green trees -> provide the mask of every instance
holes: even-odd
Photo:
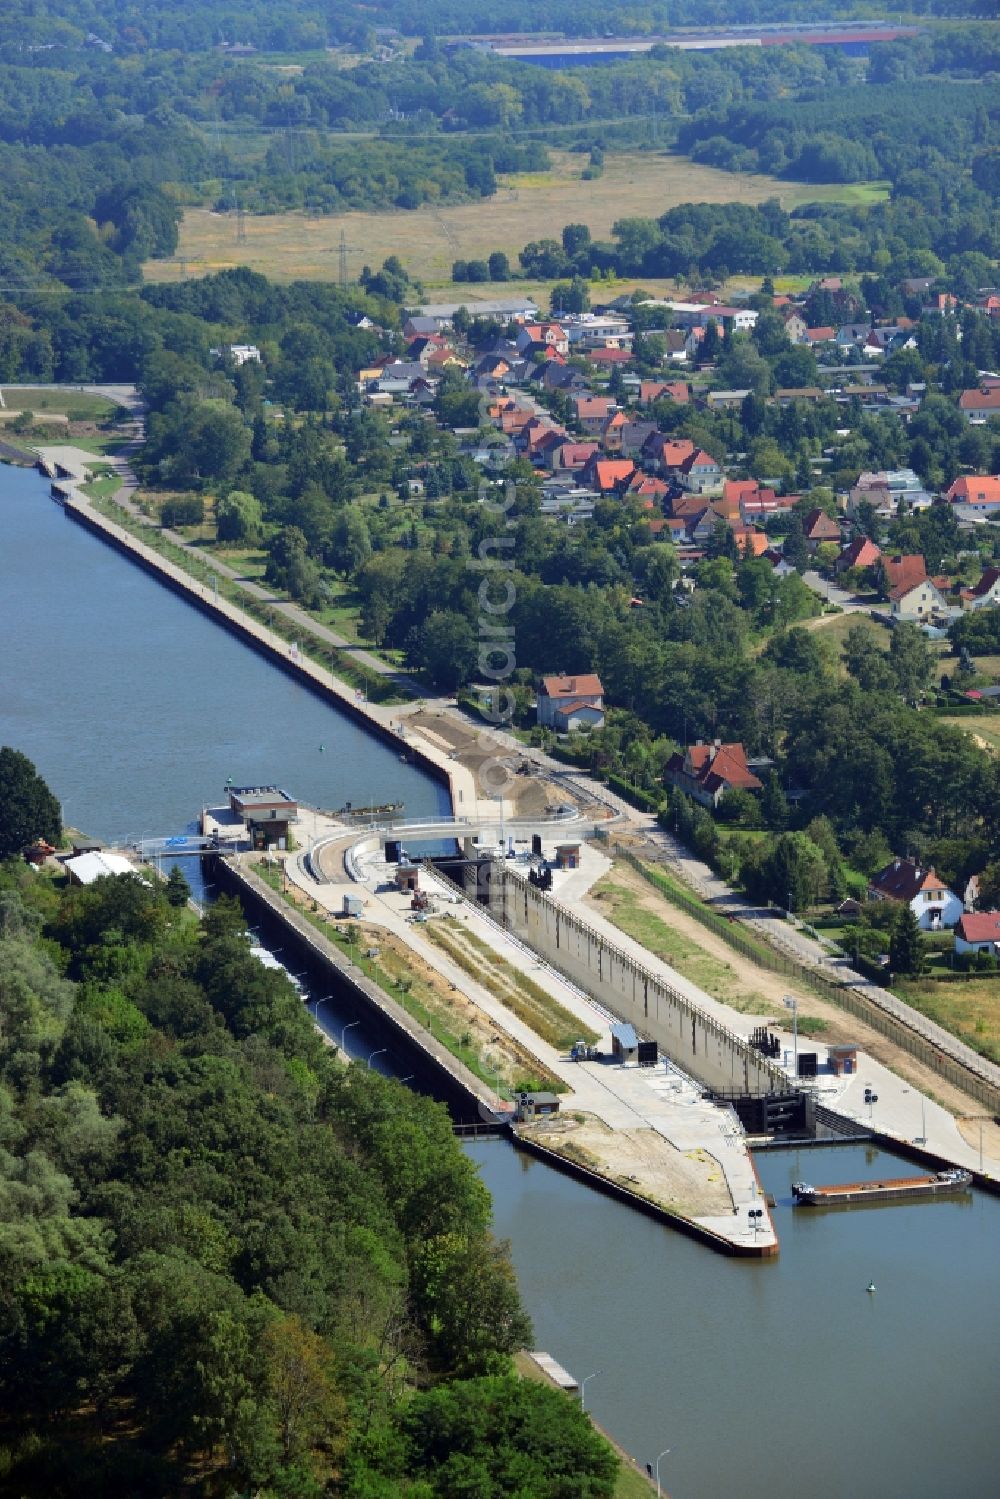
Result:
[[[919,923],[916,915],[908,904],[901,905],[893,924],[889,942],[890,969],[895,973],[909,975],[918,975],[924,967],[924,957]]]
[[[259,538],[262,522],[261,504],[251,493],[235,490],[223,496],[217,501],[216,508],[217,535],[220,541],[253,542]]]
[[[58,845],[62,830],[61,810],[58,801],[27,757],[9,746],[0,748],[0,860],[15,855],[36,839],[43,839]]]

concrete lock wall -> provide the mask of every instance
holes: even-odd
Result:
[[[749,1093],[787,1092],[790,1081],[779,1068],[696,1006],[666,982],[612,944],[569,910],[503,866],[494,865],[489,885],[491,914],[502,924],[612,1012],[658,1043],[661,1049],[685,1071],[709,1087]]]

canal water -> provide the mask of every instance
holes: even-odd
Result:
[[[999,1490],[993,1424],[1000,1404],[1000,1201],[984,1196],[828,1212],[791,1208],[790,1183],[801,1178],[817,1183],[885,1174],[892,1158],[857,1147],[765,1154],[757,1161],[764,1187],[774,1194],[782,1254],[773,1264],[729,1261],[501,1143],[469,1146],[494,1197],[497,1231],[509,1239],[537,1341],[579,1378],[601,1371],[587,1386],[587,1408],[642,1463],[669,1447],[660,1469],[665,1492],[678,1499],[876,1496],[881,1499],[994,1499]],[[204,802],[220,796],[225,781],[277,782],[305,800],[326,806],[403,798],[408,816],[446,808],[442,788],[64,516],[36,475],[0,467],[0,740],[26,752],[63,800],[66,821],[107,840],[184,831]],[[347,1048],[362,1064],[383,1041],[363,1024],[347,1033]],[[319,1020],[337,1037],[347,1019],[328,1000]],[[373,1064],[393,1071],[395,1058],[382,1054]]]

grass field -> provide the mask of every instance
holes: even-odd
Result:
[[[958,983],[937,983],[918,980],[896,980],[894,986],[901,998],[975,1049],[995,1062],[1000,1062],[1000,978],[987,978]]]
[[[807,201],[859,201],[856,193],[877,188],[879,184],[814,186],[761,175],[728,173],[664,152],[608,152],[604,173],[593,181],[580,180],[587,158],[575,153],[551,151],[552,171],[501,178],[494,198],[450,207],[310,218],[298,212],[245,218],[246,242],[237,244],[235,216],[191,208],[184,213],[177,256],[169,262],[148,262],[144,270],[149,280],[179,280],[184,261],[189,274],[200,274],[244,264],[277,280],[304,279],[336,280],[341,231],[346,235],[350,276],[356,277],[363,263],[378,265],[388,255],[397,253],[411,273],[436,290],[450,284],[450,266],[456,258],[483,258],[494,250],[505,250],[512,260],[529,240],[558,236],[566,223],[585,222],[596,237],[607,238],[616,219],[632,216],[654,217],[682,201],[755,203],[774,196],[788,209]],[[502,295],[502,287],[480,287],[479,296]]]
[[[808,623],[810,630],[820,641],[824,642],[842,668],[841,654],[846,637],[852,628],[859,626],[871,635],[881,649],[888,651],[890,636],[888,628],[871,619],[869,615],[862,612],[822,616]]]
[[[969,716],[943,717],[941,721],[952,724],[971,735],[980,745],[994,753],[1000,753],[1000,714],[988,714],[981,716]]]
[[[73,389],[13,388],[0,385],[0,389],[6,408],[12,412],[30,410],[37,416],[45,414],[61,414],[71,420],[90,421],[102,420],[110,416],[115,408],[113,402],[98,394]]]

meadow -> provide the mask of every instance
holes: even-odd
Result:
[[[177,253],[173,260],[148,262],[144,270],[148,280],[169,281],[244,264],[280,282],[295,279],[337,280],[341,232],[347,240],[349,276],[355,280],[363,264],[378,266],[388,255],[397,254],[411,274],[439,297],[452,297],[451,266],[454,260],[486,258],[494,250],[506,251],[513,265],[522,246],[540,238],[558,238],[566,223],[586,223],[596,238],[607,238],[615,220],[633,216],[655,217],[685,201],[758,203],[773,196],[787,209],[808,201],[857,201],[858,186],[815,186],[762,175],[729,173],[665,152],[608,152],[603,175],[587,182],[580,177],[588,159],[578,154],[553,150],[551,171],[504,177],[494,198],[444,207],[425,206],[417,210],[310,217],[300,212],[245,217],[245,239],[238,242],[236,216],[199,207],[185,210]],[[502,295],[502,287],[462,285],[454,295],[468,297]],[[866,193],[879,185],[863,184]]]

